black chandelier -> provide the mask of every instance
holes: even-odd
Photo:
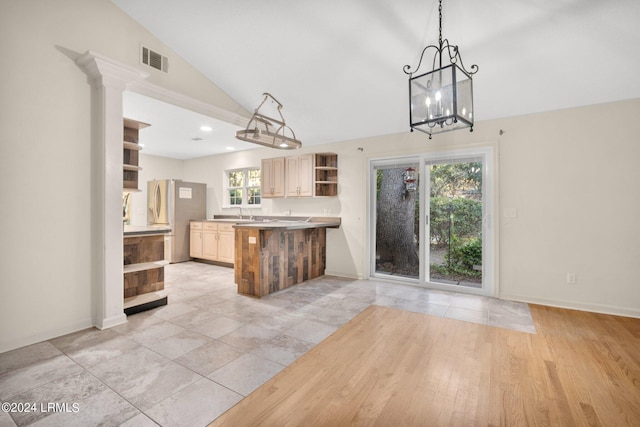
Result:
[[[435,134],[469,127],[473,132],[473,94],[472,75],[478,71],[478,65],[472,65],[469,71],[464,67],[458,46],[450,45],[447,39],[442,39],[442,0],[439,0],[439,38],[438,45],[429,45],[423,49],[417,68],[413,72],[410,65],[405,65],[402,70],[409,75],[410,119],[411,132],[415,129],[429,134],[429,139]],[[432,71],[413,77],[419,71],[426,51],[434,49]],[[446,53],[450,63],[443,66],[443,57]]]

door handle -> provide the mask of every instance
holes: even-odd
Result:
[[[153,209],[154,223],[158,222],[159,211],[158,213],[159,208],[159,204],[158,200],[159,196],[159,186],[158,181],[154,182],[154,195],[153,199],[154,203]]]

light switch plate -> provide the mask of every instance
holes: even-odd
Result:
[[[256,244],[256,237],[254,236],[249,236],[248,239],[248,243],[251,244]]]
[[[517,216],[517,209],[515,208],[504,208],[503,213],[503,217],[506,218],[516,218]]]

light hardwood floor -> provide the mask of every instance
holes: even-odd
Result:
[[[213,422],[211,426],[244,425],[284,426],[407,425],[451,426],[640,426],[640,319],[636,319],[531,305],[530,309],[537,329],[537,335],[377,306],[369,307],[332,335]]]

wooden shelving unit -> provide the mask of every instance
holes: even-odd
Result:
[[[139,165],[139,151],[142,149],[138,143],[139,139],[139,130],[150,126],[149,124],[125,118],[124,120],[123,157],[123,191],[139,191],[138,185],[139,171],[142,169]]]
[[[164,234],[155,234],[151,235],[125,235],[123,239],[123,245],[124,265],[123,269],[124,277],[124,312],[128,315],[167,304],[167,294],[164,290],[164,266],[168,264],[164,259]]]
[[[337,196],[338,192],[338,159],[337,154],[333,153],[315,153],[314,172],[314,195],[317,197],[326,197]]]

